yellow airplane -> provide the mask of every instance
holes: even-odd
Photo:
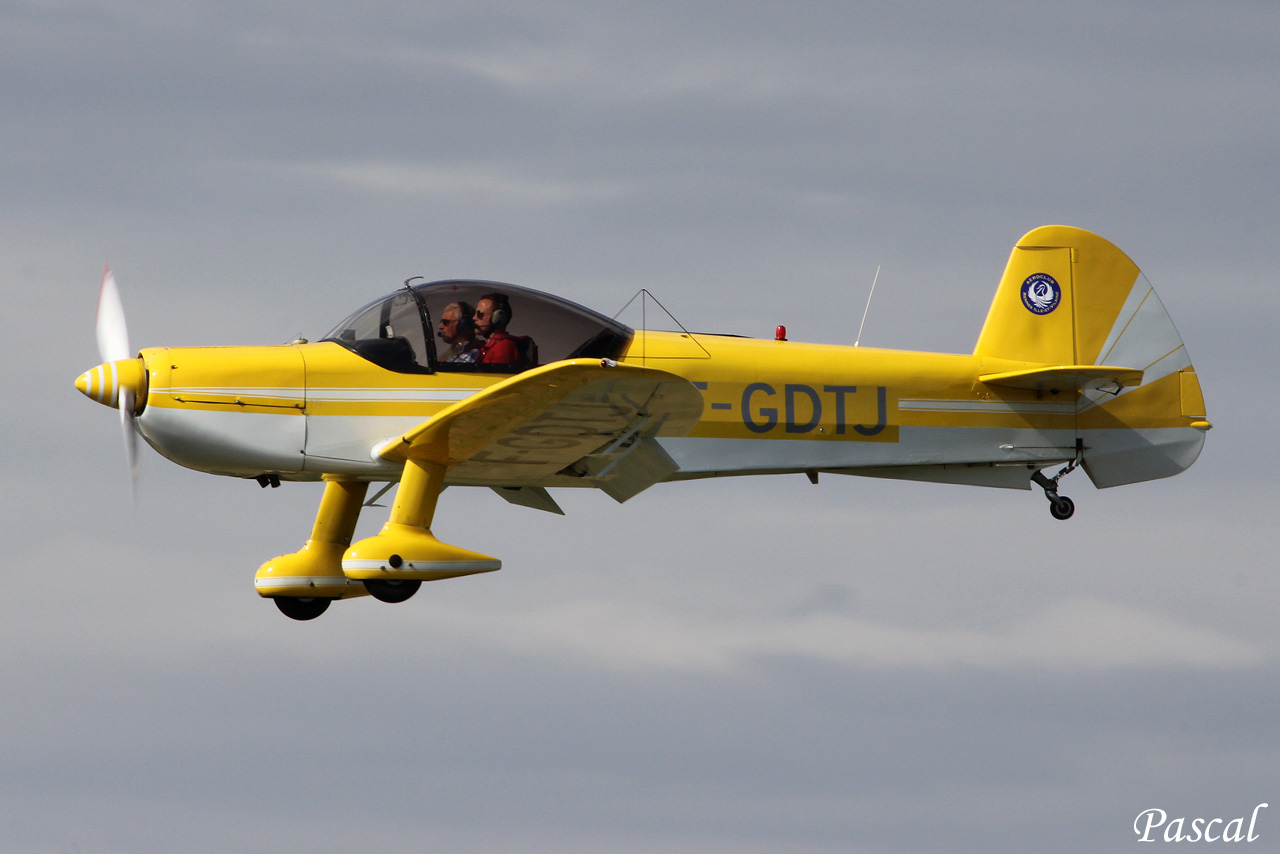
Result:
[[[1210,428],[1197,376],[1167,312],[1137,266],[1110,242],[1083,230],[1052,225],[1029,232],[1014,247],[973,354],[940,354],[791,342],[780,326],[776,340],[634,329],[561,298],[510,285],[475,280],[411,284],[358,310],[319,341],[260,347],[152,348],[131,352],[114,278],[104,273],[97,325],[103,363],[76,379],[80,392],[121,412],[131,464],[136,433],[166,458],[192,469],[278,486],[282,480],[326,482],[311,536],[301,550],[269,560],[256,573],[256,590],[294,620],[314,619],[335,600],[370,594],[384,602],[404,602],[426,581],[498,570],[499,559],[439,541],[430,528],[438,497],[446,485],[488,486],[513,503],[559,513],[551,487],[595,487],[622,503],[657,482],[753,474],[804,473],[815,483],[822,472],[1045,491],[1053,517],[1068,519],[1075,505],[1056,489],[1062,477],[1081,465],[1097,488],[1168,477],[1192,465]],[[372,482],[400,483],[389,520],[378,535],[350,543]],[[437,352],[435,319],[450,350]]]

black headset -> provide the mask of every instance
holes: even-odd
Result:
[[[475,330],[474,310],[470,304],[461,300],[458,304],[459,317],[458,318],[458,330],[468,338],[472,337]]]

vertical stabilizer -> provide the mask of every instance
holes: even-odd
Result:
[[[1104,364],[1098,361],[1105,340],[1140,274],[1137,266],[1114,245],[1089,231],[1061,226],[1046,226],[1027,233],[1013,249],[976,347],[975,355],[997,359],[1055,365]]]

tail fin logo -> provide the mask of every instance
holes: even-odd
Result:
[[[1021,287],[1021,299],[1027,310],[1037,315],[1047,315],[1057,308],[1061,300],[1061,288],[1053,277],[1044,273],[1035,273],[1025,279]]]

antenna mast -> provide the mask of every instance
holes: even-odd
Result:
[[[855,341],[854,347],[859,346],[861,336],[871,301],[881,268],[878,264],[873,281],[859,329],[858,335]]]

